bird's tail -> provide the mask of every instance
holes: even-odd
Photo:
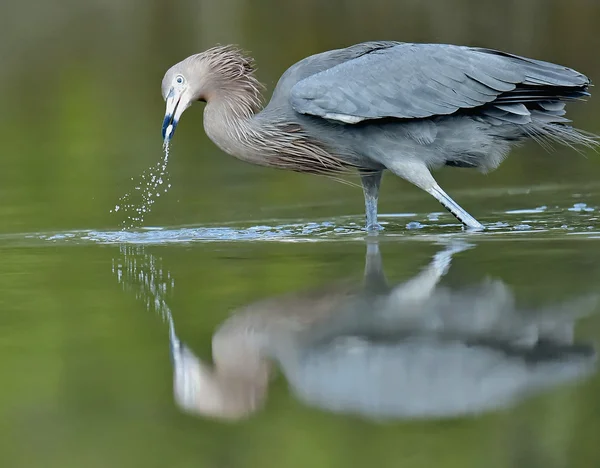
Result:
[[[556,143],[569,147],[583,154],[583,148],[587,148],[597,152],[600,148],[600,136],[593,133],[578,129],[562,123],[545,122],[532,117],[532,122],[522,127],[525,133],[548,151],[552,151]]]

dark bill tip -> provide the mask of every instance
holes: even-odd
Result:
[[[174,133],[175,129],[177,125],[177,121],[174,120],[172,115],[168,113],[165,117],[163,121],[162,128],[162,134],[163,140],[168,139],[166,138],[171,139]],[[167,135],[167,130],[171,124],[172,128],[168,136]]]

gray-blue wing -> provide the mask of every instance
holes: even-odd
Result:
[[[514,91],[517,86],[575,88],[589,85],[587,77],[571,69],[558,65],[517,56],[493,50],[440,44],[421,44],[399,43],[390,47],[375,50],[308,77],[295,84],[290,93],[290,103],[297,112],[349,123],[356,123],[367,119],[392,118],[423,118],[454,113],[458,110],[478,107],[494,101],[502,94]]]

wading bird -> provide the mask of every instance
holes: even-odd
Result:
[[[173,368],[173,389],[176,403],[183,411],[193,414],[232,420],[246,418],[263,409],[267,399],[275,366],[280,370],[295,397],[309,407],[376,420],[445,419],[485,413],[513,406],[527,398],[559,386],[588,378],[596,372],[596,353],[593,344],[575,341],[574,330],[579,320],[596,310],[600,295],[593,292],[559,303],[549,303],[539,309],[520,305],[513,291],[502,280],[487,278],[475,284],[451,287],[439,283],[450,267],[453,255],[470,247],[466,244],[454,243],[437,252],[428,266],[404,283],[390,284],[386,279],[378,243],[369,242],[367,246],[363,283],[339,282],[262,300],[237,309],[212,335],[212,363],[197,356],[175,333],[172,319],[170,338]],[[138,276],[122,275],[134,281]]]
[[[598,137],[573,128],[565,117],[564,103],[588,97],[588,77],[572,69],[495,50],[451,45],[390,42],[367,42],[314,55],[295,63],[282,75],[267,106],[261,109],[261,86],[255,76],[253,60],[233,46],[219,46],[189,57],[171,67],[162,80],[162,93],[167,105],[162,132],[165,143],[169,142],[183,112],[195,101],[205,101],[204,128],[210,139],[222,150],[244,161],[260,165],[307,173],[331,175],[354,169],[360,173],[365,198],[367,230],[377,230],[377,202],[382,173],[386,169],[429,193],[469,229],[481,230],[484,226],[460,206],[437,184],[429,170],[445,166],[474,168],[487,172],[497,168],[512,146],[530,138],[545,146],[552,144],[598,146]]]

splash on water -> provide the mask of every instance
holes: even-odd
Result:
[[[143,225],[145,216],[151,211],[153,205],[158,197],[167,192],[171,187],[169,180],[167,169],[169,154],[169,136],[172,132],[172,125],[167,130],[166,137],[163,146],[164,153],[162,158],[156,165],[145,170],[138,179],[132,178],[134,182],[134,189],[119,198],[118,202],[110,212],[115,213],[122,212],[124,217],[120,224],[123,229],[129,229]]]
[[[420,222],[414,221],[406,224],[406,229],[411,230],[418,229],[422,229],[426,226]]]
[[[568,208],[569,211],[578,212],[593,212],[595,208],[590,207],[585,203],[575,203],[572,207]]]

